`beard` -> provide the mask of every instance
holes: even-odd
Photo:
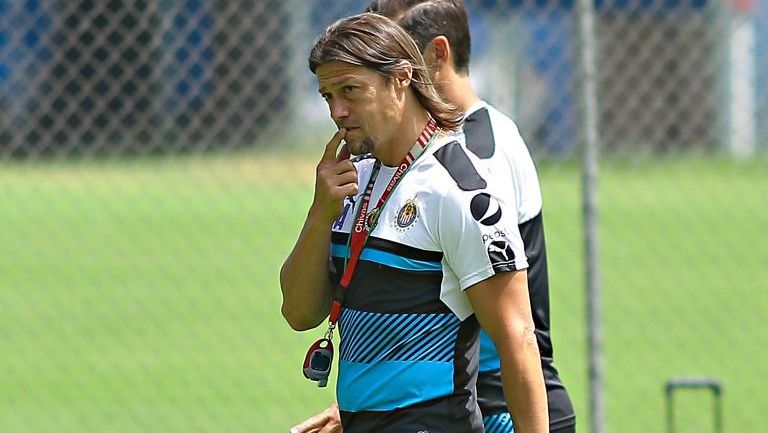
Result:
[[[372,153],[375,147],[375,141],[370,137],[364,137],[361,141],[357,142],[347,142],[348,147],[350,151],[353,155],[363,155],[367,154]]]

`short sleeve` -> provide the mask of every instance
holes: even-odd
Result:
[[[446,264],[457,277],[461,289],[463,290],[498,273],[526,269],[528,265],[523,242],[518,228],[516,203],[510,203],[511,197],[503,198],[501,194],[493,194],[491,187],[482,190],[466,191],[457,188],[450,191],[442,197],[438,221],[437,241],[443,251]]]

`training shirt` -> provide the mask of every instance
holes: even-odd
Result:
[[[413,164],[382,209],[371,209],[369,215],[377,214],[378,222],[367,243],[347,293],[339,322],[340,352],[337,396],[345,433],[369,432],[396,433],[479,433],[484,430],[475,395],[476,374],[478,367],[478,325],[464,290],[498,273],[528,268],[522,240],[517,234],[517,215],[503,198],[503,187],[490,172],[481,173],[476,169],[477,157],[466,150],[463,133],[439,136]],[[344,210],[332,228],[331,275],[334,284],[340,279],[349,252],[347,243],[361,200],[361,194],[345,202]],[[374,187],[369,206],[374,206],[397,168],[382,166]],[[356,163],[361,192],[369,180],[374,160],[365,159]]]
[[[479,102],[467,111],[463,128],[468,152],[477,157],[477,170],[485,176],[494,173],[496,179],[505,184],[504,190],[500,193],[511,208],[516,210],[517,229],[513,236],[519,237],[524,245],[524,254],[528,261],[527,278],[533,318],[549,401],[550,423],[554,428],[572,424],[575,417],[571,403],[556,369],[553,364],[553,350],[550,335],[550,319],[547,268],[542,212],[542,198],[537,172],[529,151],[514,121],[485,102]],[[479,403],[486,422],[502,422],[506,418],[491,417],[507,410],[502,390],[499,355],[486,332],[481,332],[478,387]],[[493,431],[512,431],[511,422],[508,426]]]

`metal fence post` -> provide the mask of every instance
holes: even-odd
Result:
[[[591,433],[604,433],[604,406],[603,385],[604,379],[602,346],[603,342],[602,323],[602,308],[600,290],[600,271],[598,259],[598,226],[597,203],[598,154],[599,144],[597,98],[596,50],[593,0],[579,0],[578,5],[579,40],[581,48],[580,56],[583,114],[583,199],[586,279],[587,293],[587,330],[589,361],[589,392]]]

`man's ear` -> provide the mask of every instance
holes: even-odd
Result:
[[[431,41],[425,48],[422,54],[425,61],[426,66],[432,71],[437,71],[437,62],[435,50],[435,45]]]
[[[398,65],[393,72],[393,77],[396,88],[400,89],[404,89],[410,86],[413,72],[413,68],[410,62],[406,60],[401,60]]]
[[[451,48],[448,39],[442,35],[438,35],[428,45],[425,51],[425,60],[427,56],[431,59],[426,62],[436,72],[441,71],[446,66],[450,66],[451,56]]]

